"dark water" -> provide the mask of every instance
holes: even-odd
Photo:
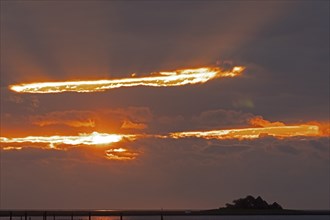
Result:
[[[265,220],[321,220],[330,220],[330,215],[324,215],[320,216],[316,215],[292,216],[286,216],[281,216],[164,216],[162,220]],[[125,217],[124,215],[123,220],[161,220],[161,216],[129,216]],[[120,220],[120,217],[92,217],[92,220]],[[55,220],[71,220],[71,217],[56,217]],[[74,217],[73,220],[88,220],[88,217]],[[34,220],[43,220],[43,217],[30,217],[27,219]],[[13,217],[12,220],[22,220],[25,218],[17,217]],[[0,217],[1,220],[10,220],[10,217]],[[53,217],[47,217],[47,220],[53,220]]]

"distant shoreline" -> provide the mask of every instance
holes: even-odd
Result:
[[[229,216],[242,215],[330,215],[330,210],[277,210],[243,210],[221,209],[212,209],[210,210],[0,210],[0,217],[15,217],[20,216],[24,217],[37,216],[69,216],[73,217],[84,216],[204,216],[225,215]]]

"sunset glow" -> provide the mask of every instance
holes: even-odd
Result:
[[[11,85],[9,88],[13,91],[20,93],[51,93],[74,92],[101,92],[106,90],[124,87],[146,86],[157,87],[164,87],[181,86],[189,84],[193,84],[204,83],[212,79],[226,77],[235,77],[241,74],[245,67],[236,66],[229,70],[223,70],[217,67],[206,67],[191,69],[185,69],[168,72],[160,72],[152,73],[151,76],[141,77],[136,77],[117,79],[87,81],[75,81],[53,82],[45,82]]]
[[[194,138],[213,139],[223,140],[226,139],[256,139],[265,136],[270,136],[278,138],[287,138],[299,136],[305,137],[328,136],[329,134],[324,132],[318,125],[314,124],[290,125],[285,125],[280,122],[269,122],[257,116],[255,119],[251,119],[249,122],[259,126],[261,122],[264,127],[254,127],[227,129],[223,129],[204,131],[186,131],[170,133],[168,135],[150,134],[112,134],[95,132],[88,134],[80,134],[77,136],[62,136],[58,135],[54,136],[32,136],[17,138],[11,138],[1,137],[0,139],[4,150],[8,150],[21,149],[21,147],[14,146],[4,146],[8,144],[39,143],[48,145],[48,148],[56,148],[60,145],[69,145],[73,146],[82,145],[95,146],[102,145],[106,145],[119,142],[125,139],[132,141],[143,138],[175,138],[173,139],[196,137]],[[133,157],[132,155],[128,155],[127,149],[122,148],[107,150],[107,156],[115,156],[119,154],[125,154],[126,156]]]
[[[7,146],[2,148],[4,150],[20,150],[23,148],[21,147],[15,147],[11,146]]]
[[[272,127],[252,128],[230,129],[204,131],[177,132],[171,133],[170,136],[177,139],[180,138],[185,138],[192,137],[208,139],[220,139],[218,140],[227,139],[254,139],[258,138],[262,136],[271,136],[279,138],[284,138],[298,136],[319,136],[319,127],[314,125],[298,125],[296,126],[278,126]]]
[[[110,149],[105,151],[106,155],[106,158],[112,160],[131,160],[135,159],[138,154],[139,153],[129,151],[129,150],[122,148],[117,148],[115,149]]]
[[[41,143],[48,144],[49,148],[56,148],[56,146],[61,145],[102,145],[115,143],[121,141],[123,138],[134,139],[134,135],[127,135],[111,134],[94,132],[89,134],[80,134],[77,136],[62,136],[58,135],[54,136],[31,136],[20,138],[11,138],[1,137],[0,139],[2,144],[15,143]]]

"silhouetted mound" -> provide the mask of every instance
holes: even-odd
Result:
[[[273,204],[269,204],[259,196],[256,198],[254,198],[254,197],[250,195],[245,198],[238,199],[233,201],[233,204],[228,204],[227,202],[225,209],[264,209],[281,210],[283,209],[278,203],[274,202]]]

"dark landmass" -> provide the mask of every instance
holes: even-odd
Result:
[[[232,204],[228,203],[227,202],[226,207],[220,207],[219,209],[207,210],[201,212],[210,214],[226,215],[330,215],[330,210],[321,211],[299,210],[295,210],[283,209],[281,205],[276,202],[270,204],[264,200],[259,196],[256,198],[250,195],[246,197],[234,200]]]
[[[212,209],[214,210],[210,210],[200,211],[202,212],[206,215],[330,215],[330,210],[295,210],[283,209],[279,210],[261,209]]]
[[[254,198],[254,197],[250,195],[245,198],[241,198],[233,201],[233,204],[231,204],[227,203],[225,208],[219,208],[222,209],[243,209],[264,210],[283,210],[282,206],[275,202],[271,204],[269,204],[259,196],[256,198]]]

